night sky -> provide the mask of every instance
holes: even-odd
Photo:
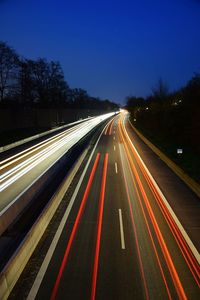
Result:
[[[145,0],[129,1],[125,0],[117,1],[102,0],[98,1],[90,1],[84,0],[80,1],[20,0],[0,0],[0,40],[5,41],[24,57],[35,59],[42,56],[50,60],[58,60],[62,64],[66,79],[70,87],[80,87],[86,89],[90,95],[119,102],[123,101],[127,95],[148,96],[160,77],[168,84],[171,90],[181,87],[192,77],[195,72],[200,72],[200,0],[181,0],[155,1]]]

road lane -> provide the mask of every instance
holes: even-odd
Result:
[[[90,131],[103,121],[115,114],[113,113],[109,113],[88,120],[50,138],[18,153],[1,161],[1,165],[0,190],[1,194],[0,209],[0,215],[15,202],[19,197],[53,165],[75,144]]]
[[[60,238],[36,297],[36,299],[67,299],[184,299],[199,299],[199,266],[193,254],[179,229],[176,225],[167,206],[163,200],[157,188],[135,152],[126,134],[125,125],[122,116],[109,123],[99,142],[78,193],[73,207]],[[81,205],[93,167],[98,156],[98,164],[87,195],[87,200],[81,213]],[[65,256],[66,249],[70,249],[68,257],[60,274],[59,271]],[[69,242],[73,235],[73,243]],[[105,164],[105,157],[109,158]],[[53,292],[56,285],[56,293]]]
[[[93,180],[97,167],[100,156],[100,153],[97,153],[96,159],[95,159],[93,167],[87,184],[79,210],[75,220],[74,224],[66,250],[60,267],[59,272],[56,279],[51,296],[51,300],[54,300],[56,297],[60,282],[66,265],[72,245],[73,242],[75,238],[76,233],[78,229],[82,215],[83,214],[86,203],[89,193]]]
[[[140,155],[146,166],[151,172],[151,174],[156,181],[161,190],[164,194],[171,207],[177,216],[179,220],[185,229],[188,233],[197,249],[200,250],[200,241],[199,237],[200,223],[200,204],[199,197],[193,193],[167,165],[142,141],[139,138],[132,128],[129,121],[127,119],[126,124],[126,130],[129,136],[133,142]]]
[[[101,237],[102,225],[103,215],[105,196],[106,179],[108,162],[108,153],[106,153],[104,157],[103,170],[101,185],[100,195],[99,200],[99,209],[98,213],[97,230],[96,245],[95,249],[94,264],[93,269],[92,280],[91,295],[90,299],[93,300],[96,298],[96,293],[97,277],[98,271],[99,257],[100,247]]]
[[[58,290],[57,295],[58,298],[62,298],[66,295],[70,298],[80,298],[80,294],[82,299],[89,299],[91,291],[90,284],[91,284],[92,268],[94,257],[94,253],[96,232],[96,228],[100,190],[100,185],[103,168],[103,155],[101,154],[97,168],[85,208],[81,218],[79,228],[75,237],[74,242],[69,255],[69,259],[62,276]],[[71,216],[69,217],[68,224],[70,227],[74,225],[76,216],[83,193],[84,193],[85,185],[88,176],[87,175],[83,185],[81,188],[76,200],[77,204],[73,207]],[[47,292],[45,283],[42,283],[37,299],[39,299],[45,296],[51,295],[51,288]],[[52,267],[54,270],[54,266],[51,262],[44,279],[44,282],[48,281],[48,285],[50,288],[49,282],[51,282]],[[69,229],[67,225],[62,232],[65,237],[63,242],[67,243]],[[53,260],[56,256],[56,265],[61,259],[61,258],[56,250]],[[87,171],[91,173],[91,168]],[[94,161],[90,162],[93,166]]]
[[[113,150],[113,135],[109,142],[108,150],[110,159],[109,160],[107,186],[105,200],[104,217],[102,231],[102,238],[100,254],[98,279],[97,282],[97,290],[96,299],[145,299],[143,284],[140,273],[140,267],[136,255],[136,248],[133,236],[128,206],[126,199],[126,191],[123,183],[122,168],[120,161],[118,142],[116,145],[116,151]],[[126,249],[124,251],[121,247],[121,238],[119,224],[119,219],[118,212],[120,208],[123,212],[123,223],[124,237],[126,245]],[[115,172],[115,162],[118,162],[118,173]],[[116,142],[118,139],[116,136]]]
[[[150,218],[153,226],[154,231],[156,234],[156,238],[162,251],[162,255],[163,255],[175,287],[177,293],[181,299],[186,299],[186,294],[195,299],[196,295],[198,295],[199,273],[199,265],[196,261],[196,267],[198,280],[195,282],[194,278],[191,273],[186,261],[183,257],[183,249],[177,244],[177,240],[175,241],[172,231],[172,228],[169,228],[161,212],[155,196],[152,193],[152,191],[146,183],[148,183],[144,175],[141,171],[141,165],[138,161],[136,153],[130,151],[134,149],[130,146],[131,150],[127,147],[127,143],[128,142],[124,141],[125,147],[128,154],[132,172],[135,178],[135,182],[137,182],[137,187],[135,183],[135,190],[139,189],[143,203]],[[192,257],[192,262],[195,259],[190,252],[190,259]],[[182,235],[179,231],[179,235],[182,236]],[[189,253],[185,253],[186,255]]]

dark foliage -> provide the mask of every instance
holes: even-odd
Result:
[[[110,111],[118,109],[118,105],[108,100],[103,101],[97,98],[92,97],[88,95],[87,91],[79,88],[73,89],[70,88],[65,80],[62,68],[59,62],[52,61],[48,62],[46,59],[40,58],[36,60],[32,60],[21,58],[17,55],[15,51],[4,42],[0,42],[0,108],[15,108],[20,109],[20,107],[26,108],[65,108],[88,109],[92,109]]]
[[[140,102],[138,98],[132,97],[127,99],[127,109],[131,112],[134,125],[142,131],[163,150],[176,161],[179,163],[183,163],[183,167],[198,180],[200,179],[199,173],[200,161],[199,159],[200,155],[200,74],[195,74],[186,86],[175,92],[169,93],[164,83],[159,80],[159,83],[150,96]],[[183,148],[183,156],[177,155],[177,148]]]

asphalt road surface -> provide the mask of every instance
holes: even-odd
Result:
[[[0,189],[1,196],[0,205],[0,215],[12,205],[31,185],[57,161],[75,144],[91,130],[104,120],[112,116],[114,114],[110,113],[87,120],[82,123],[78,124],[71,128],[67,129],[63,132],[56,134],[52,137],[47,139],[30,147],[1,161],[1,169],[0,176],[1,174]]]
[[[189,237],[187,228],[183,227],[175,212],[177,207],[175,203],[179,203],[184,189],[176,192],[177,200],[173,196],[173,192],[169,186],[170,193],[163,194],[157,184],[158,180],[153,178],[135,146],[137,142],[131,132],[126,116],[122,113],[110,122],[101,136],[76,189],[52,243],[29,293],[28,299],[123,299],[200,299],[200,277],[198,239],[199,229],[199,219],[197,215],[199,211],[199,203],[197,197],[188,191],[188,200],[192,201],[196,214],[194,214],[195,232],[191,231],[193,240]],[[152,163],[152,168],[155,173],[156,166]],[[182,219],[185,215],[178,210]],[[166,194],[172,198],[167,199]],[[164,188],[168,191],[168,185]]]

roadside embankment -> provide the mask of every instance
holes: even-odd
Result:
[[[156,155],[160,157],[160,159],[164,161],[168,166],[171,170],[172,169],[175,174],[178,175],[181,180],[186,183],[189,188],[199,197],[200,197],[200,185],[193,179],[179,166],[174,162],[164,153],[156,146],[146,137],[143,135],[141,131],[140,131],[134,126],[133,125],[129,119],[130,124],[133,129],[141,139]]]

